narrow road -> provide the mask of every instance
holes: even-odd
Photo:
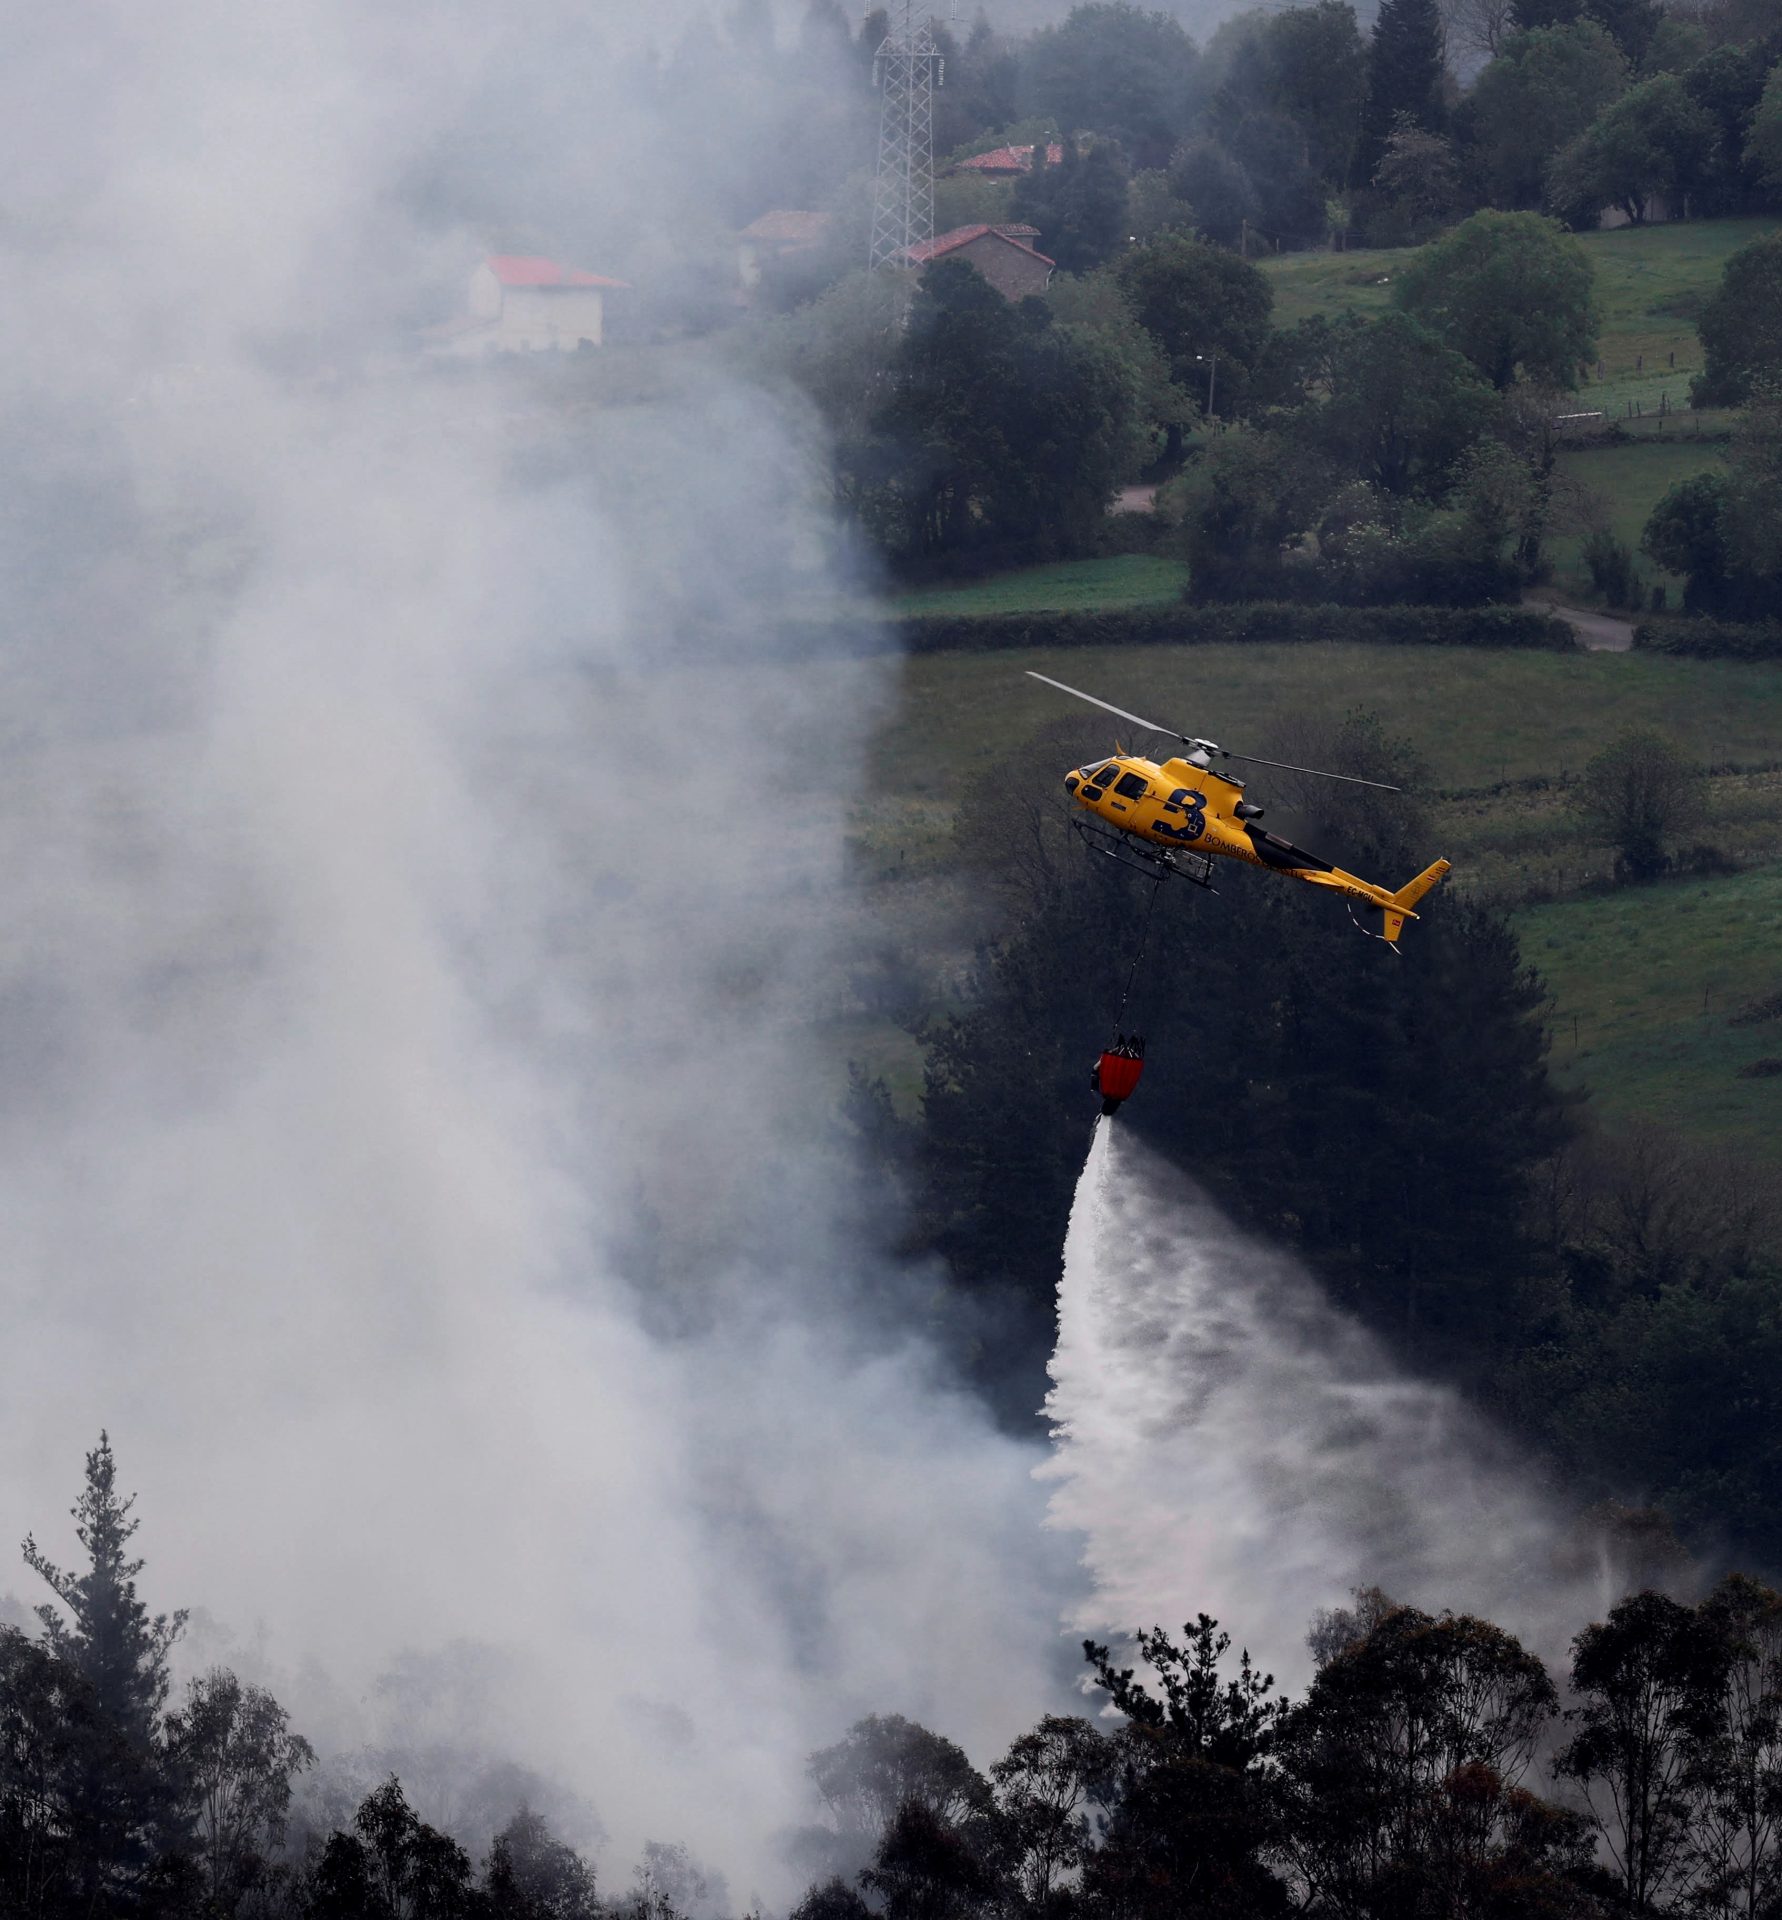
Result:
[[[1571,625],[1585,649],[1628,652],[1633,644],[1633,624],[1628,620],[1599,611],[1574,608],[1562,605],[1546,595],[1532,591],[1523,593],[1523,606],[1548,612]]]

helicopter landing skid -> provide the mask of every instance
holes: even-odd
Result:
[[[1153,852],[1127,835],[1103,830],[1079,820],[1071,820],[1072,829],[1084,840],[1087,850],[1154,879],[1173,877],[1184,879],[1211,892],[1217,891],[1212,882],[1213,862],[1211,857],[1182,850],[1162,849]]]

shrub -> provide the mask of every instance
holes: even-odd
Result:
[[[1635,628],[1634,644],[1637,649],[1690,657],[1759,661],[1782,660],[1782,622],[1740,623],[1703,618],[1675,618],[1642,622]]]

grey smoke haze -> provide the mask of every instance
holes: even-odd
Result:
[[[1173,1629],[1206,1610],[1289,1685],[1307,1675],[1306,1626],[1318,1609],[1346,1605],[1354,1588],[1377,1585],[1404,1604],[1484,1614],[1550,1658],[1620,1593],[1612,1569],[1563,1505],[1543,1495],[1523,1458],[1448,1389],[1405,1377],[1368,1332],[1330,1304],[1298,1263],[1237,1231],[1203,1193],[1116,1126],[1101,1125],[1071,1215],[1048,1411],[1055,1430],[1051,1524],[1082,1540],[1094,1590],[1075,1618],[1097,1636],[1160,1624]]]
[[[590,1801],[611,1836],[610,1884],[646,1838],[687,1839],[745,1895],[789,1892],[771,1841],[805,1812],[802,1757],[864,1710],[910,1712],[992,1756],[1049,1699],[1061,1554],[1040,1537],[1032,1450],[996,1436],[914,1343],[888,1335],[848,1231],[853,1179],[821,1146],[827,1083],[809,1040],[857,933],[841,834],[862,738],[887,691],[879,668],[672,668],[677,639],[712,615],[768,662],[782,595],[829,590],[810,425],[686,353],[669,403],[556,411],[523,383],[416,372],[399,347],[431,288],[456,289],[488,239],[451,216],[455,180],[510,208],[547,176],[579,207],[568,258],[694,217],[674,154],[708,105],[620,99],[584,10],[181,2],[150,17],[120,5],[36,21],[3,81],[5,739],[0,844],[8,907],[0,951],[0,1324],[5,1330],[0,1541],[33,1531],[64,1560],[81,1453],[107,1425],[142,1511],[152,1605],[202,1604],[219,1624],[198,1638],[274,1684],[319,1745],[464,1746],[525,1762]],[[464,126],[522,128],[524,151],[452,145]]]

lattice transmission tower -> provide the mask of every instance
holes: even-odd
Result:
[[[869,267],[905,264],[908,248],[933,239],[934,193],[932,121],[933,92],[944,80],[944,61],[935,44],[931,17],[915,11],[915,0],[899,0],[888,32],[875,57],[874,80],[882,91],[881,125]]]

